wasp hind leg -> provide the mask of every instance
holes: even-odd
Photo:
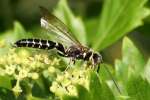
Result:
[[[58,55],[62,57],[68,57],[66,55],[59,52],[57,52]]]
[[[67,66],[66,67],[65,71],[67,71],[72,63],[74,66],[75,62],[75,58],[71,57],[69,62]],[[68,56],[62,53],[58,52],[57,53],[58,55],[64,57],[68,57]]]

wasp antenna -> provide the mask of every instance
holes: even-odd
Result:
[[[112,74],[107,67],[108,66],[104,66],[105,68],[105,69],[111,78],[114,83],[115,86],[120,94],[121,95],[122,94],[120,89]]]

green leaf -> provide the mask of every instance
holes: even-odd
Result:
[[[124,83],[126,83],[127,78],[128,80],[127,74],[128,76],[128,66],[125,66],[127,65],[122,62],[123,61],[117,60],[115,60],[115,66],[116,76],[118,79],[119,80],[120,80]]]
[[[145,78],[149,81],[150,84],[150,57],[144,69],[143,76]]]
[[[16,21],[15,23],[14,21],[14,32],[16,39],[19,39],[20,37],[24,37],[26,33],[25,29],[23,27],[20,23]]]
[[[142,25],[142,19],[149,15],[150,14],[150,10],[145,8],[144,9],[144,4],[145,4],[147,0],[131,0],[133,1],[127,0],[104,0],[104,4],[100,20],[99,21],[100,25],[99,23],[97,34],[94,35],[93,45],[94,49],[99,50],[101,50],[112,44],[122,37],[122,36],[126,34],[135,28],[141,25]],[[95,40],[97,41],[94,41]]]
[[[89,91],[90,89],[89,93],[90,91],[91,100],[111,100],[109,99],[114,100],[115,100],[115,98],[112,92],[104,82],[100,82],[100,80],[97,74],[95,73],[97,72],[92,72],[91,71],[90,76]]]
[[[21,22],[20,24],[17,20],[15,23],[14,21],[14,31],[13,29],[14,33],[13,31],[14,35],[13,33],[14,36],[12,37],[15,37],[15,41],[22,38],[32,38],[30,37],[35,38],[39,37],[39,35],[41,36],[41,34],[39,34],[36,33],[36,34],[28,32],[27,32],[21,24]]]
[[[91,97],[91,96],[88,91],[88,90],[83,87],[84,86],[77,85],[78,97],[78,99],[76,100],[92,100]]]
[[[63,97],[63,100],[78,100],[77,97],[67,95],[63,95],[62,99]],[[84,99],[83,98],[83,100],[84,100]]]
[[[1,87],[11,90],[12,86],[11,85],[11,79],[9,77],[5,76],[0,76],[0,87]]]
[[[148,77],[144,70],[145,70],[145,61],[143,56],[140,52],[135,46],[129,38],[125,37],[123,40],[122,51],[122,60],[115,60],[115,66],[116,76],[118,80],[119,82],[120,80],[120,87],[122,87],[122,89],[121,89],[123,93],[123,94],[127,96],[128,94],[128,93],[125,87],[124,86],[128,84],[128,81],[126,80],[130,80],[133,76],[134,79],[135,76],[138,77],[141,75],[143,75],[144,77]],[[144,75],[143,74],[144,71]],[[148,70],[147,71],[148,73]]]
[[[126,83],[127,85],[128,75],[129,72],[128,71],[128,66],[125,64],[120,60],[115,60],[115,74],[118,84],[119,87],[121,91],[121,98],[128,98],[128,94],[125,87]]]
[[[128,80],[128,83],[126,87],[128,92],[128,94],[130,97],[130,99],[128,100],[150,100],[150,94],[149,96],[150,92],[150,85],[147,80],[146,80],[139,76],[140,77],[134,77],[134,76]]]
[[[145,61],[143,56],[139,51],[134,45],[130,39],[126,37],[123,39],[122,55],[123,57],[122,56],[122,61],[125,66],[128,67],[128,75],[132,74],[137,75],[138,75],[142,72],[143,72],[145,64]]]
[[[98,18],[93,17],[95,18],[91,19],[87,19],[85,22],[85,24],[87,35],[87,44],[89,44],[93,41],[94,41],[96,40],[92,37],[95,37],[93,34],[97,33],[97,29],[95,28],[99,25],[98,20]]]
[[[78,17],[74,16],[67,3],[66,0],[60,0],[60,1],[56,8],[54,12],[57,17],[63,21],[71,30],[73,35],[79,40],[80,40],[81,43],[86,44],[86,35],[85,28],[82,21],[80,17]]]

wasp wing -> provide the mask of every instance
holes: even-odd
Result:
[[[65,44],[69,44],[75,46],[81,46],[80,42],[73,36],[73,33],[72,35],[70,31],[66,26],[63,22],[62,22],[55,16],[50,13],[49,12],[48,10],[42,7],[40,7],[41,11],[43,15],[43,17],[41,19],[41,26],[47,30],[48,30],[49,34],[55,36],[57,40],[64,43]]]

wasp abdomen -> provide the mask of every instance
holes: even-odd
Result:
[[[51,49],[55,48],[56,43],[52,41],[47,40],[35,39],[22,39],[18,41],[15,43],[16,48],[17,47],[29,47],[43,49]]]
[[[56,43],[55,48],[59,51],[65,54],[66,53],[64,47],[61,43]]]

